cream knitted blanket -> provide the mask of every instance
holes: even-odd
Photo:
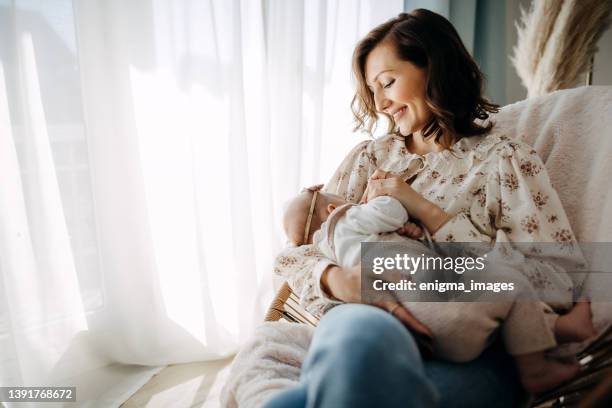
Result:
[[[302,364],[312,338],[313,329],[308,325],[279,322],[266,322],[256,329],[252,338],[240,351],[233,362],[229,378],[222,391],[221,398],[222,407],[233,408],[254,408],[259,407],[275,393],[298,382]]]

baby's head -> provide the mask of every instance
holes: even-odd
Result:
[[[312,242],[313,235],[321,226],[336,207],[348,203],[341,196],[320,191],[321,186],[317,186],[305,189],[292,199],[286,209],[283,219],[283,226],[288,239],[296,245],[304,245]]]

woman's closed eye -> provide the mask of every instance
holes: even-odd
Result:
[[[391,87],[395,81],[394,79],[392,80],[391,80],[386,84],[382,87],[386,89],[387,88]]]

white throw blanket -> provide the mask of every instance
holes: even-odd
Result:
[[[551,182],[558,192],[578,240],[582,242],[612,242],[612,220],[606,217],[612,214],[612,183],[609,178],[612,173],[612,87],[583,87],[575,89],[559,91],[504,107],[494,118],[497,126],[505,128],[509,136],[523,140],[535,147],[544,161],[551,177]],[[224,388],[221,399],[223,407],[258,407],[280,389],[298,383],[301,364],[312,338],[312,329],[308,326],[283,322],[269,322],[262,325],[255,333],[252,340],[236,357],[230,375],[230,379]],[[596,327],[600,328],[609,320],[611,304],[593,304]]]
[[[287,387],[298,384],[302,363],[309,347],[313,332],[313,328],[309,326],[278,321],[279,322],[266,322],[256,329],[252,338],[237,355],[232,365],[228,381],[225,385],[221,395],[221,403],[223,407],[234,408],[254,408],[259,407],[276,392]]]

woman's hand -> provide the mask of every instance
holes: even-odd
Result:
[[[344,268],[334,265],[330,265],[323,273],[321,279],[321,283],[326,292],[331,296],[347,303],[362,303],[361,290],[361,264],[351,268]],[[426,345],[431,342],[432,334],[428,328],[412,315],[413,314],[398,301],[378,301],[371,304],[388,311],[417,336],[420,343]]]
[[[441,208],[423,197],[420,193],[416,192],[412,187],[399,177],[383,170],[377,169],[371,177],[362,200],[366,202],[378,196],[391,196],[399,200],[405,208],[409,215],[420,220],[429,231],[433,234],[450,218]]]
[[[398,176],[383,170],[377,169],[370,178],[366,190],[367,194],[365,202],[367,202],[379,196],[391,196],[399,200],[405,207],[409,214],[416,217],[424,211],[422,207],[432,204],[420,194],[415,191],[411,186]]]
[[[321,284],[324,290],[332,297],[347,303],[361,303],[361,265],[351,268],[344,268],[334,265],[330,265],[323,273],[321,276]]]

